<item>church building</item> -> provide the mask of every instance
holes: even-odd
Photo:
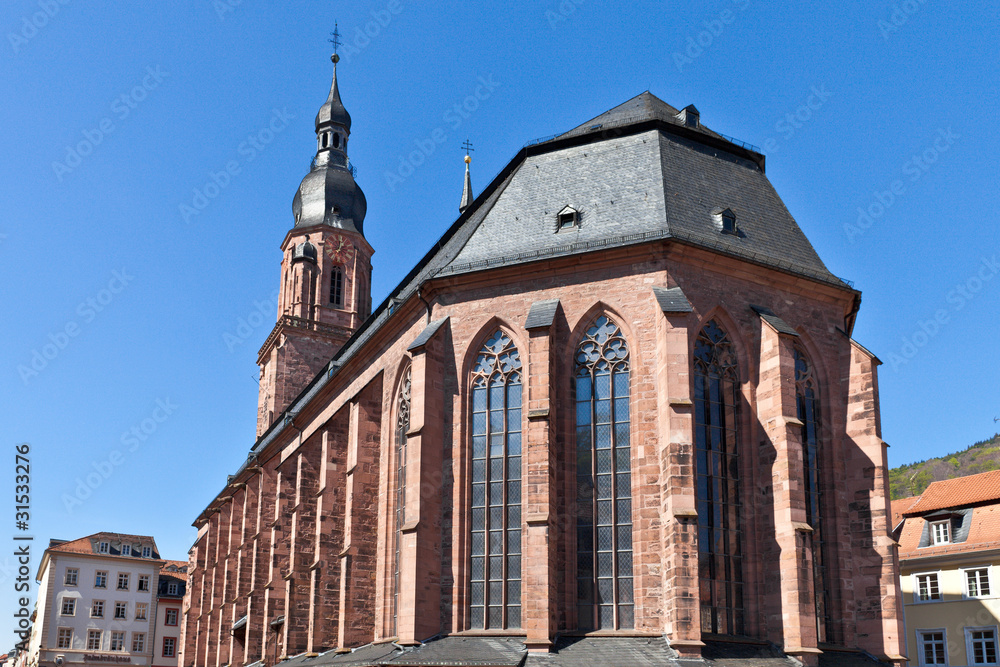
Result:
[[[367,204],[349,161],[352,121],[341,100],[334,55],[333,83],[315,119],[316,157],[294,197],[282,251],[278,320],[259,351],[260,385],[256,443],[197,519],[181,633],[181,667],[304,665],[672,665],[691,660],[766,660],[775,665],[887,664],[905,661],[896,545],[890,535],[886,445],[881,438],[876,357],[852,338],[861,293],[828,270],[767,179],[763,154],[707,128],[693,105],[677,110],[647,91],[555,138],[527,144],[475,198],[467,171],[459,215],[445,234],[378,307],[371,307],[372,248],[365,236]],[[374,224],[389,224],[389,212],[373,212]]]

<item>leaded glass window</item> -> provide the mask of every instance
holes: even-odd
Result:
[[[802,441],[807,522],[813,530],[811,535],[813,556],[813,578],[818,637],[820,642],[834,641],[829,587],[827,585],[826,558],[822,520],[821,500],[822,494],[819,458],[820,452],[820,409],[818,397],[818,386],[811,364],[801,349],[795,347],[794,354],[797,410],[799,420],[803,423]]]
[[[473,629],[521,628],[521,426],[522,366],[518,351],[508,335],[498,329],[486,342],[477,357],[471,376],[472,460],[471,491],[471,565],[470,624]]]
[[[405,522],[406,486],[406,456],[407,434],[410,422],[411,382],[411,368],[407,368],[400,386],[397,402],[397,421],[395,434],[396,440],[396,464],[395,525],[393,581],[393,604],[392,635],[397,634],[397,624],[399,609],[400,563],[402,528]]]
[[[630,424],[630,365],[628,345],[616,323],[602,315],[587,331],[576,352],[577,462],[577,584],[578,623],[581,630],[634,628]]]
[[[331,279],[330,302],[334,308],[344,308],[344,281],[343,270],[339,267],[333,267],[331,271]]]
[[[699,531],[699,562],[701,628],[704,633],[735,635],[745,634],[742,552],[742,512],[739,480],[740,416],[740,388],[735,350],[727,333],[713,320],[704,327],[697,337],[694,354],[694,377],[696,493]]]

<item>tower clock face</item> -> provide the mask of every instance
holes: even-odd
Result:
[[[349,238],[341,234],[333,234],[325,239],[324,243],[327,255],[337,262],[346,263],[354,256],[355,249]]]

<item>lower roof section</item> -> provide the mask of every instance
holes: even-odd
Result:
[[[415,647],[401,647],[392,643],[369,644],[347,653],[330,652],[297,656],[277,664],[281,667],[370,667],[387,665],[398,667],[591,667],[599,665],[603,667],[799,667],[800,663],[784,654],[772,644],[737,643],[726,641],[707,641],[700,660],[679,658],[662,637],[570,636],[558,637],[551,653],[530,653],[524,648],[523,637],[491,637],[449,636],[431,640]],[[819,658],[820,667],[876,667],[883,664],[864,653],[838,650],[825,652]]]

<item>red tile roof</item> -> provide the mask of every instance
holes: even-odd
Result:
[[[996,500],[1000,500],[1000,470],[947,480],[933,482],[910,508],[904,511],[906,515],[910,516],[940,509],[959,507]]]
[[[894,500],[891,501],[891,520],[890,531],[896,528],[903,519],[903,513],[919,499],[919,496],[910,496],[910,497]]]
[[[935,546],[919,547],[926,521],[919,517],[908,516],[899,538],[899,554],[901,559],[948,554],[955,554],[1000,548],[1000,502],[978,506],[973,509],[968,537],[964,542]]]

